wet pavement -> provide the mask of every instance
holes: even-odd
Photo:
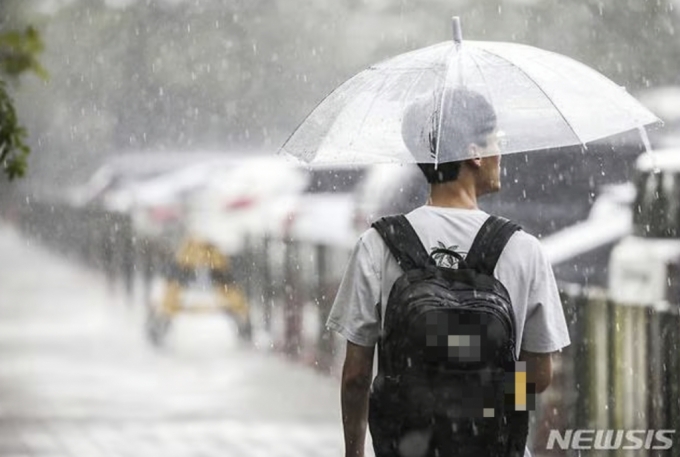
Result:
[[[261,348],[254,348],[238,341],[234,325],[219,315],[180,317],[162,350],[148,345],[143,333],[144,312],[141,305],[131,305],[97,273],[46,250],[0,222],[0,457],[37,456],[41,457],[196,456],[273,457],[338,456],[343,454],[338,381]]]

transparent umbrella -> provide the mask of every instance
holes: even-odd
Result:
[[[319,104],[297,128],[280,150],[307,162],[368,164],[372,163],[449,162],[468,158],[466,149],[455,146],[486,125],[491,124],[504,138],[502,154],[535,151],[568,146],[581,145],[638,128],[644,136],[644,127],[661,121],[628,93],[625,89],[591,68],[563,55],[516,43],[463,41],[458,17],[453,19],[453,40],[399,55],[362,71],[342,84]]]

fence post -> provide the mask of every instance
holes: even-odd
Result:
[[[123,280],[127,297],[128,305],[132,304],[134,296],[135,256],[135,248],[136,244],[131,217],[126,214],[120,214],[121,226],[121,263]]]
[[[261,264],[262,285],[261,283],[263,301],[262,306],[263,322],[266,333],[270,336],[272,330],[271,326],[272,304],[274,297],[274,291],[273,278],[271,272],[271,251],[272,245],[270,236],[267,233],[262,240],[262,256],[263,260]]]
[[[646,349],[647,355],[645,359],[647,363],[647,377],[648,381],[647,410],[648,423],[649,429],[662,429],[665,421],[662,407],[663,401],[664,357],[663,353],[664,345],[660,317],[668,313],[650,307],[647,311],[647,334]]]
[[[316,251],[317,265],[316,300],[318,305],[319,323],[319,328],[317,346],[317,362],[320,370],[327,373],[331,370],[333,363],[334,334],[326,328],[326,323],[332,305],[333,295],[331,280],[331,276],[329,273],[330,247],[323,245],[316,245]]]
[[[586,383],[585,394],[580,397],[581,408],[579,408],[584,414],[578,424],[582,427],[594,429],[607,429],[609,425],[609,414],[608,410],[609,392],[608,388],[609,382],[608,361],[610,357],[610,351],[608,335],[609,309],[606,294],[591,294],[582,305],[585,309],[582,315],[584,334],[583,344],[584,348],[584,356],[582,362],[586,364],[581,375],[582,382]]]
[[[659,325],[660,329],[659,338],[662,342],[660,357],[663,361],[663,373],[661,387],[661,393],[664,422],[663,428],[675,429],[680,422],[680,353],[679,349],[680,343],[680,259],[676,259],[668,264],[667,275],[667,295],[669,303],[668,312],[664,314]],[[675,437],[675,444],[667,454],[676,457],[680,457],[680,445],[677,445],[679,437],[677,435],[680,431],[678,430]]]
[[[664,415],[665,417],[664,428],[676,429],[678,424],[680,424],[680,351],[677,350],[680,343],[680,319],[677,306],[673,306],[671,314],[664,319],[661,325],[662,329],[663,351],[665,370],[663,380]],[[674,436],[676,445],[671,448],[670,453],[673,457],[680,457],[680,446],[677,445],[678,436]]]
[[[284,327],[284,352],[288,355],[297,358],[300,353],[302,322],[302,305],[300,300],[299,283],[299,260],[298,245],[296,241],[287,238],[285,245],[285,273],[284,280],[285,284]]]
[[[609,405],[612,412],[612,428],[620,430],[647,430],[649,426],[647,413],[649,409],[647,392],[648,374],[647,357],[651,356],[646,352],[648,345],[648,324],[649,307],[614,304],[612,320],[614,324],[611,355],[613,362],[611,366],[612,400]],[[616,454],[621,456],[646,455],[646,451],[642,450],[631,452],[621,449]],[[657,335],[650,335],[652,339]]]
[[[116,233],[115,227],[110,213],[99,211],[97,211],[97,220],[100,221],[101,233],[102,233],[101,242],[99,253],[102,267],[108,282],[109,292],[113,292],[114,288],[115,277],[114,244]]]

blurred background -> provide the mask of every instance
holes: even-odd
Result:
[[[32,25],[39,30],[46,48],[39,59],[49,74],[47,81],[27,75],[14,90],[18,114],[31,135],[31,172],[26,180],[35,186],[62,185],[85,179],[105,158],[129,151],[166,149],[188,153],[203,149],[226,151],[276,150],[307,113],[338,84],[371,64],[398,53],[450,39],[450,15],[461,15],[466,39],[523,42],[567,55],[595,68],[635,94],[657,86],[676,84],[680,70],[680,45],[675,35],[679,17],[672,0],[646,1],[542,1],[536,0],[391,2],[378,0],[301,3],[293,2],[144,1],[122,0],[4,0],[0,5],[3,31]]]
[[[25,176],[12,180],[0,176],[0,317],[0,352],[7,362],[0,372],[0,455],[158,455],[170,451],[187,455],[340,455],[342,447],[337,382],[344,347],[322,327],[352,244],[375,218],[423,204],[427,189],[418,171],[406,166],[300,167],[274,154],[310,110],[343,81],[381,59],[451,38],[450,16],[462,17],[464,39],[524,42],[578,59],[626,88],[664,121],[664,126],[649,132],[652,145],[660,151],[653,167],[641,155],[645,147],[636,133],[578,148],[503,157],[504,192],[482,199],[482,209],[512,218],[541,239],[560,283],[574,343],[556,362],[558,374],[535,413],[531,443],[537,455],[546,455],[546,433],[552,428],[668,428],[680,418],[679,368],[676,306],[679,301],[680,162],[675,157],[680,140],[680,3],[675,0],[344,0],[333,1],[99,0],[0,0],[0,59],[12,63],[17,46],[7,35],[28,30],[21,40],[38,63],[15,75],[5,66],[2,74],[30,149]],[[214,444],[196,453],[205,436]]]

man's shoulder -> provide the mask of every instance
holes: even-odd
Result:
[[[503,252],[510,255],[503,256],[508,260],[520,263],[526,263],[534,261],[542,257],[543,255],[543,248],[541,243],[537,237],[523,230],[519,230],[512,235]]]
[[[378,232],[374,227],[370,227],[358,236],[356,244],[356,248],[360,250],[364,250],[368,252],[370,256],[377,256],[385,246],[384,242],[381,236]]]
[[[513,242],[524,247],[533,247],[540,248],[541,244],[538,238],[532,234],[527,232],[522,229],[516,231],[511,238]]]
[[[375,243],[382,240],[382,239],[377,230],[372,226],[368,228],[363,232],[359,236],[357,242],[359,244],[363,244],[363,245]]]

